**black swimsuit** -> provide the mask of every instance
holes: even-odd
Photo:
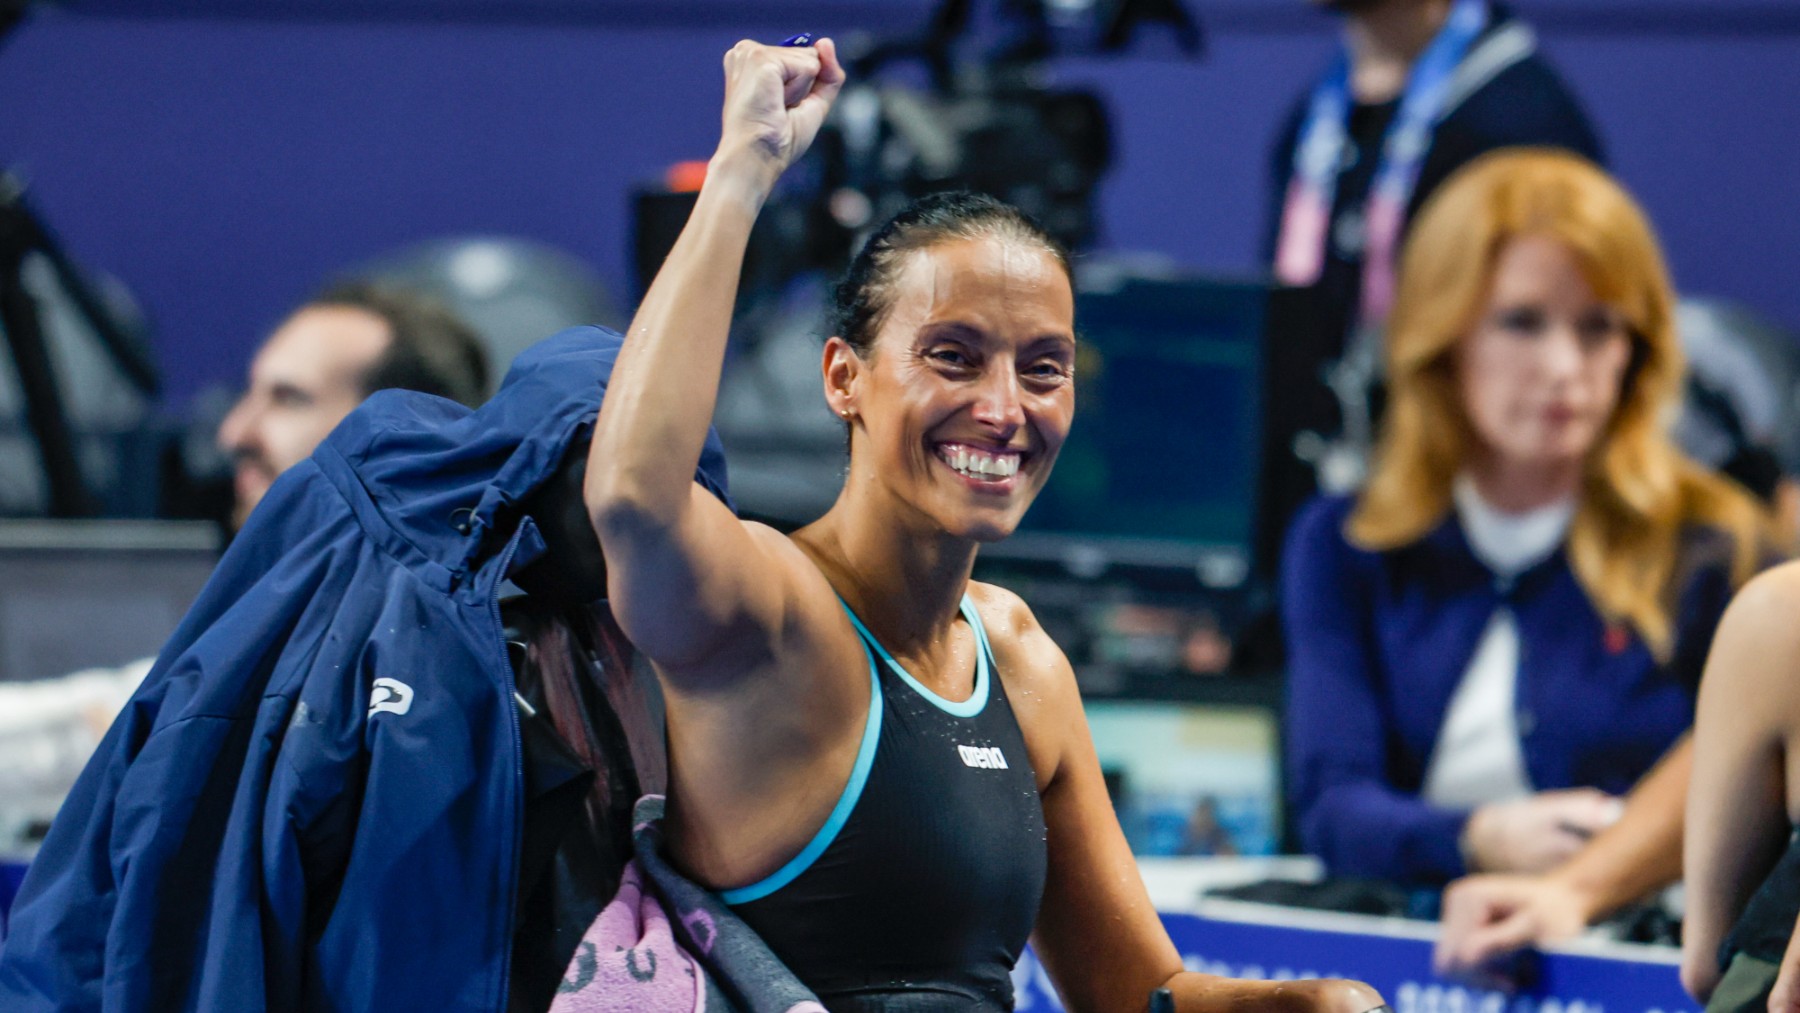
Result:
[[[1720,969],[1729,968],[1733,956],[1741,952],[1761,960],[1776,964],[1781,962],[1800,918],[1800,825],[1791,830],[1787,848],[1753,894],[1722,944],[1718,956]]]
[[[1010,1011],[1013,997],[1010,973],[1035,922],[1045,876],[1045,824],[1032,766],[976,610],[965,596],[961,611],[977,636],[975,692],[963,703],[944,701],[912,678],[850,614],[870,660],[871,702],[861,746],[841,799],[811,842],[789,863],[762,882],[724,893],[724,898],[834,1013],[896,1013],[918,1010]]]

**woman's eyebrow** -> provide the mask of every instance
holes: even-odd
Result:
[[[976,325],[960,320],[931,321],[921,327],[918,333],[920,339],[942,339],[949,338],[986,343],[991,337],[986,330]]]
[[[924,324],[917,333],[916,342],[923,343],[938,340],[954,340],[984,348],[988,348],[1000,343],[1000,339],[988,330],[976,324],[960,320],[941,320]],[[1073,333],[1049,332],[1029,338],[1019,346],[1021,354],[1042,354],[1047,347],[1057,352],[1072,354],[1077,338]]]

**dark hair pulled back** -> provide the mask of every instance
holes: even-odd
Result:
[[[1067,251],[1041,225],[1020,209],[985,194],[963,191],[933,193],[919,198],[884,223],[870,236],[833,290],[831,333],[843,338],[858,354],[866,358],[893,302],[894,281],[908,255],[945,242],[981,238],[1012,240],[1040,248],[1053,256],[1066,275],[1071,274]]]

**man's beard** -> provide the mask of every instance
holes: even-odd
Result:
[[[234,455],[233,492],[232,514],[230,524],[233,534],[242,527],[247,518],[279,474],[264,458],[254,452],[244,451]],[[246,491],[244,487],[244,474],[251,474],[254,490]]]

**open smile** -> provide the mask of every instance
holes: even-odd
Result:
[[[936,444],[933,449],[936,457],[974,489],[995,492],[1010,492],[1017,484],[1019,470],[1026,455],[1019,451],[977,446],[965,443],[948,442]]]

